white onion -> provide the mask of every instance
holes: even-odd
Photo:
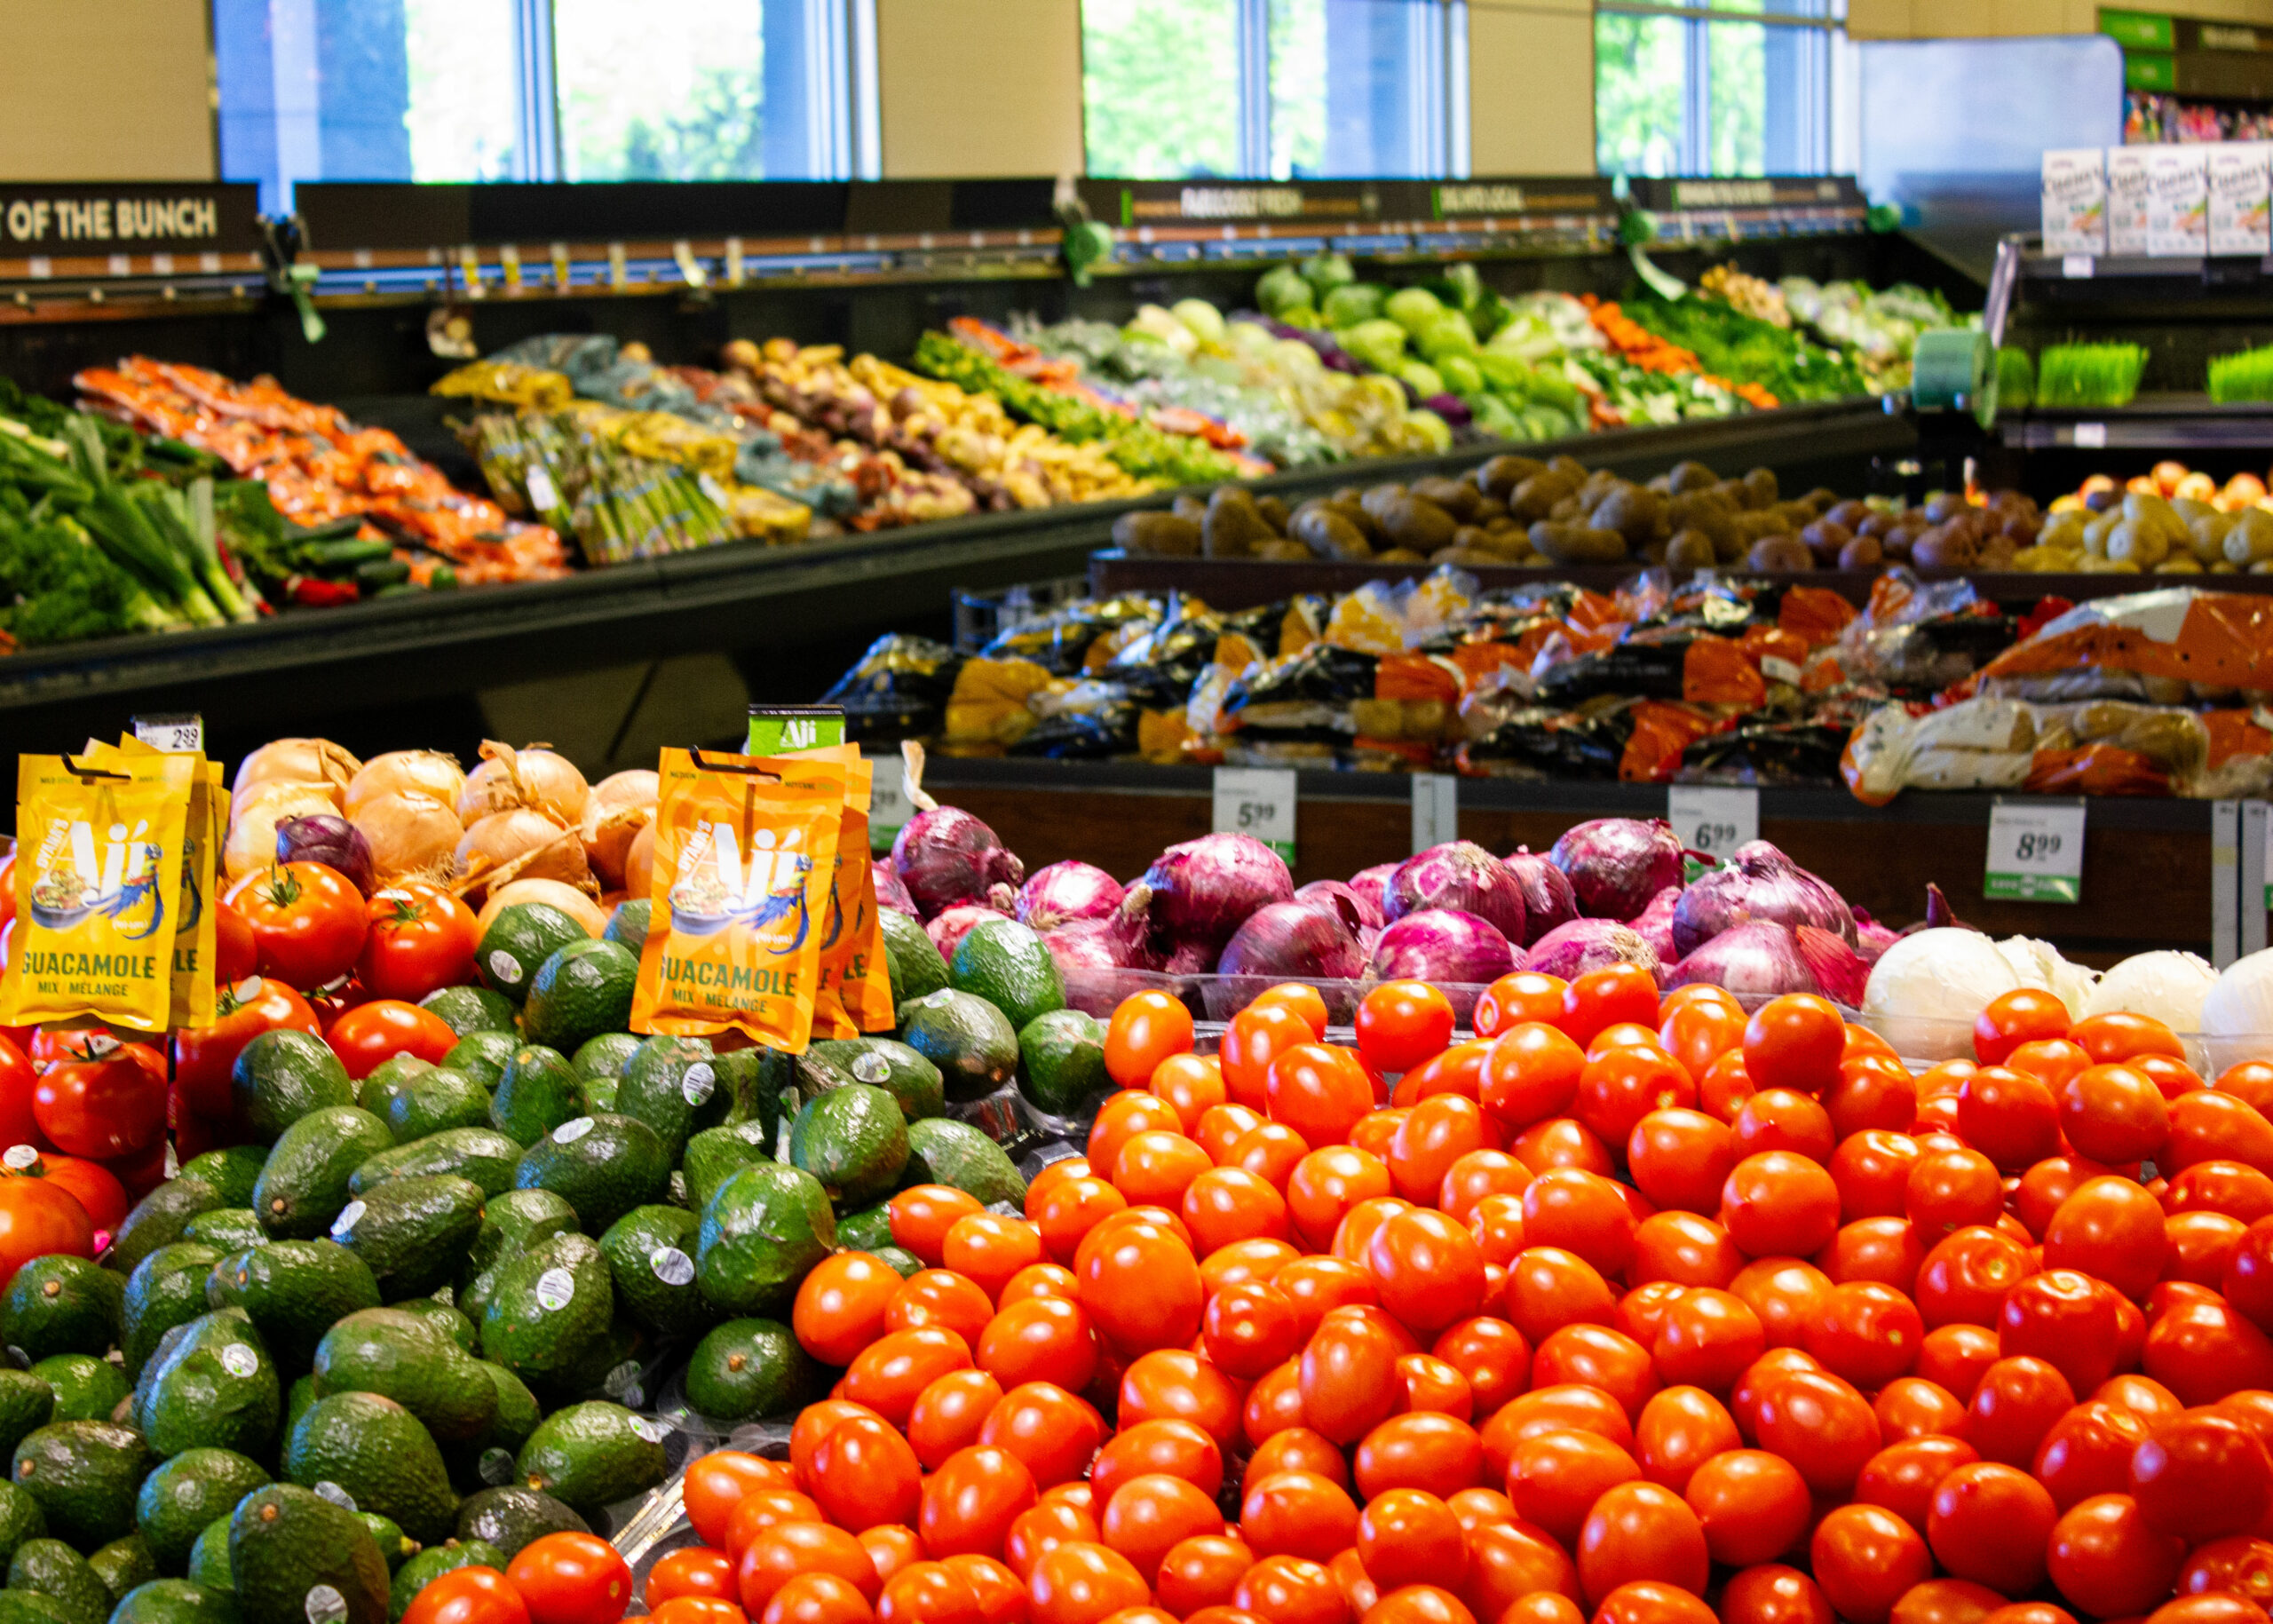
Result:
[[[2245,955],[2226,968],[2205,999],[2200,1009],[2201,1032],[2220,1037],[2273,1034],[2273,947]]]
[[[659,797],[659,776],[653,770],[633,769],[614,774],[593,788],[586,802],[579,829],[591,867],[606,887],[621,887],[631,843],[653,819]]]
[[[240,796],[257,783],[281,780],[325,784],[335,787],[334,807],[337,805],[337,791],[348,784],[363,764],[351,753],[329,741],[312,738],[286,738],[271,741],[244,757],[232,786],[233,796]]]
[[[2071,1012],[2082,1011],[2098,978],[2096,970],[2068,962],[2051,944],[2034,939],[2014,935],[1997,943],[1997,947],[2024,986],[2052,992]]]
[[[271,865],[276,861],[276,825],[286,819],[319,812],[337,814],[336,786],[281,780],[264,780],[250,785],[234,802],[231,824],[223,850],[224,870],[229,882]]]
[[[559,909],[585,927],[589,934],[597,938],[606,930],[607,916],[588,895],[575,887],[550,878],[517,879],[493,890],[477,916],[477,930],[485,932],[500,910],[519,903],[543,903]]]
[[[2022,983],[1989,936],[1957,926],[1922,930],[1895,941],[1873,965],[1862,1003],[1867,1024],[1886,1038],[1905,1059],[1936,1060],[1971,1057],[1973,1019],[1992,1000]]]
[[[371,847],[375,876],[383,883],[414,875],[446,877],[452,872],[455,849],[464,832],[449,804],[424,793],[385,793],[369,798],[351,815],[351,820]]]
[[[341,809],[351,820],[368,803],[388,794],[415,794],[432,797],[447,808],[454,808],[463,788],[466,775],[455,758],[441,752],[408,749],[387,752],[367,762],[346,786]]]
[[[566,827],[578,826],[590,790],[582,772],[564,757],[541,745],[518,750],[495,741],[485,741],[480,748],[483,761],[468,776],[456,804],[459,817],[470,827],[486,814],[526,806],[544,812]]]
[[[2079,1015],[2087,1016],[2125,1011],[2152,1017],[2180,1034],[2200,1032],[2204,1004],[2219,978],[2214,967],[2196,955],[2166,950],[2132,955],[2104,972]]]

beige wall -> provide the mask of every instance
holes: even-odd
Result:
[[[2098,0],[1849,0],[1849,33],[1857,38],[1939,37],[2092,33],[2097,30]],[[2151,4],[2142,0],[2142,9],[2222,20],[2273,24],[2273,0],[2155,0]]]
[[[1020,176],[1079,173],[1083,162],[1079,0],[877,0],[878,87],[883,174],[889,178]]]
[[[1593,113],[1594,73],[1592,0],[1536,0],[1520,10],[1477,5],[1469,11],[1470,91],[1473,172],[1478,175],[1591,173],[1595,168]]]
[[[10,42],[0,64],[0,177],[16,180],[212,179],[215,170],[208,63],[207,7],[202,0],[0,0],[0,35]]]

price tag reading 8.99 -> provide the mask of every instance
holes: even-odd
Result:
[[[1751,788],[1712,788],[1677,786],[1668,789],[1668,818],[1683,847],[1715,862],[1726,861],[1739,846],[1759,838],[1759,794]]]
[[[1983,891],[1987,899],[2070,903],[2079,903],[2086,812],[2081,801],[2032,804],[1999,799],[1992,808]]]
[[[1213,831],[1248,835],[1268,845],[1292,866],[1295,852],[1296,773],[1291,770],[1217,768],[1213,775]]]

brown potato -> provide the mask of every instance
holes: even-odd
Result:
[[[1111,535],[1114,544],[1132,553],[1153,556],[1195,556],[1201,551],[1201,526],[1173,511],[1152,511],[1122,514],[1115,522]]]
[[[1841,569],[1857,570],[1878,567],[1883,559],[1882,548],[1877,536],[1857,535],[1845,545],[1838,555],[1837,565]]]
[[[1978,550],[1972,537],[1961,530],[1947,526],[1935,526],[1920,534],[1914,542],[1911,553],[1911,562],[1921,567],[1964,570],[1975,567],[1978,558]]]
[[[1858,529],[1870,511],[1866,504],[1858,500],[1849,499],[1834,503],[1823,512],[1822,517],[1839,525],[1851,533],[1858,533]]]
[[[1846,527],[1826,519],[1819,519],[1804,527],[1800,532],[1800,539],[1813,553],[1818,565],[1827,567],[1837,558],[1843,549],[1856,538]]]
[[[1782,535],[1766,538],[1755,543],[1746,557],[1747,568],[1766,573],[1778,573],[1812,570],[1815,566],[1814,554],[1795,536]]]
[[[1628,556],[1625,538],[1617,532],[1551,521],[1541,521],[1532,526],[1528,537],[1533,548],[1550,561],[1560,564],[1619,563]]]
[[[1409,487],[1409,495],[1432,503],[1450,514],[1457,522],[1466,522],[1473,518],[1483,495],[1473,484],[1466,480],[1431,476],[1416,480]]]
[[[1664,562],[1670,567],[1684,571],[1714,566],[1720,559],[1713,538],[1699,528],[1689,528],[1678,532],[1672,537],[1666,549]]]
[[[1406,494],[1406,487],[1399,483],[1385,483],[1366,488],[1359,499],[1359,506],[1380,525],[1387,505],[1402,498]]]
[[[1742,481],[1753,507],[1766,507],[1773,504],[1779,500],[1779,488],[1774,471],[1762,467],[1754,467],[1744,474]]]
[[[1562,475],[1575,487],[1588,477],[1588,471],[1584,465],[1565,453],[1553,457],[1548,464],[1548,471]]]
[[[1531,477],[1521,482],[1506,500],[1511,515],[1526,524],[1546,517],[1556,504],[1572,496],[1577,488],[1577,483],[1551,470]]]
[[[1252,495],[1238,487],[1218,487],[1210,498],[1200,527],[1203,550],[1209,558],[1233,558],[1251,555],[1261,543],[1280,539],[1256,509]]]
[[[1712,488],[1719,483],[1718,478],[1710,468],[1692,460],[1678,463],[1667,474],[1668,489],[1677,494],[1688,494]]]
[[[1299,542],[1274,537],[1255,544],[1251,556],[1256,558],[1274,561],[1295,562],[1307,561],[1314,556],[1310,548]]]
[[[1546,471],[1546,464],[1530,457],[1511,454],[1504,454],[1488,459],[1473,470],[1470,478],[1484,493],[1504,503],[1523,481]]]
[[[1637,547],[1666,533],[1667,501],[1662,495],[1645,487],[1628,484],[1617,487],[1592,511],[1591,523],[1596,527],[1619,531],[1630,545]]]
[[[1275,493],[1257,495],[1255,500],[1255,510],[1277,533],[1283,535],[1287,533],[1290,514],[1286,502]]]
[[[1408,494],[1384,506],[1376,513],[1383,534],[1392,544],[1427,553],[1449,544],[1459,521],[1441,506],[1416,494]]]
[[[1364,559],[1371,557],[1374,550],[1365,535],[1336,507],[1323,502],[1306,503],[1291,517],[1289,535],[1319,558],[1340,559]]]
[[[1177,516],[1187,519],[1197,527],[1203,521],[1207,510],[1206,501],[1196,494],[1182,493],[1176,496],[1172,504],[1172,511]]]

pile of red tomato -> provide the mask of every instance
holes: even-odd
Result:
[[[1749,1015],[1723,991],[1688,986],[1661,999],[1649,976],[1620,965],[1564,982],[1521,972],[1493,986],[1462,1042],[1443,994],[1414,982],[1377,987],[1358,1012],[1355,1048],[1331,1044],[1314,991],[1275,988],[1235,1018],[1215,1057],[1195,1054],[1190,1016],[1161,994],[1131,997],[1111,1020],[1106,1064],[1118,1083],[1086,1146],[1034,1180],[1021,1219],[938,1185],[905,1190],[890,1203],[893,1239],[927,1265],[906,1280],[867,1253],[830,1257],[796,1295],[795,1334],[842,1378],[796,1422],[786,1463],[721,1452],[694,1462],[684,1487],[699,1543],[657,1564],[645,1587],[654,1624],[2047,1624],[2147,1615],[2157,1624],[2266,1624],[2273,1548],[2273,1066],[2245,1066],[2206,1085],[2158,1022],[2122,1015],[2075,1022],[2045,994],[2010,994],[1981,1018],[1977,1058],[1911,1075],[1883,1042],[1813,996],[1780,997]],[[463,1569],[428,1588],[409,1624],[519,1624],[495,1575]],[[605,1619],[527,1602],[533,1624],[608,1624]]]
[[[169,1176],[169,1140],[179,1161],[244,1139],[231,1081],[236,1055],[260,1032],[289,1027],[323,1038],[355,1080],[399,1051],[439,1063],[458,1039],[450,1026],[416,1002],[435,989],[471,980],[478,938],[473,913],[444,888],[406,881],[365,899],[345,877],[321,863],[289,863],[246,875],[223,897],[218,917],[216,1020],[173,1034],[170,1073],[158,1041],[98,1026],[0,1029],[0,1280],[34,1256],[59,1252],[93,1256],[101,1233],[115,1231],[138,1199]],[[0,860],[0,970],[14,926],[12,857]]]

